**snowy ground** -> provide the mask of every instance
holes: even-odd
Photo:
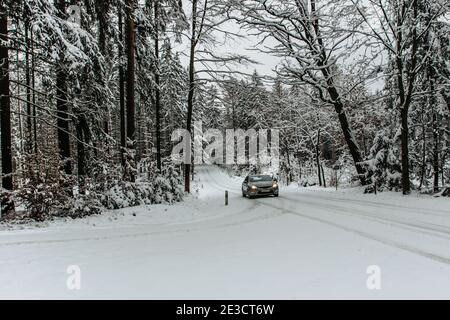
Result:
[[[306,299],[315,298],[334,299],[357,298],[365,299],[420,298],[450,299],[450,199],[403,197],[398,194],[363,195],[353,192],[329,192],[292,187],[281,189],[280,198],[243,199],[240,193],[241,179],[231,178],[215,167],[198,167],[199,193],[180,204],[172,206],[159,205],[126,209],[75,221],[55,221],[43,227],[30,226],[22,229],[0,227],[0,299],[24,298],[89,299],[99,298],[176,299]],[[68,277],[67,268],[72,265],[80,266],[81,290],[68,290],[66,283]],[[366,283],[368,278],[367,267],[377,265],[381,272],[381,290],[368,290]],[[223,203],[224,190],[230,190],[230,205],[226,208]]]

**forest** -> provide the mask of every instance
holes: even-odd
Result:
[[[179,165],[172,161],[172,132],[181,127],[193,133],[194,121],[201,121],[206,129],[277,129],[280,133],[280,183],[318,186],[361,185],[367,193],[387,190],[410,194],[414,192],[433,194],[444,190],[450,182],[450,3],[445,0],[77,0],[0,0],[1,219],[31,219],[40,221],[57,216],[80,217],[136,205],[178,202],[194,191],[191,183],[196,168],[192,164]],[[261,74],[257,68],[259,60],[234,50],[218,50],[223,43],[244,42],[254,38],[253,51],[280,61],[272,74]],[[261,169],[235,165],[231,169],[237,174]]]

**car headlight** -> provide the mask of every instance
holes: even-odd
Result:
[[[279,187],[278,186],[278,184],[277,183],[273,183],[272,187],[275,188]]]
[[[257,186],[253,185],[251,187],[252,190],[257,190]]]

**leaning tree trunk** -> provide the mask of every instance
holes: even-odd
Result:
[[[360,181],[362,185],[368,185],[370,182],[370,174],[363,165],[363,158],[359,147],[355,139],[354,134],[347,117],[341,96],[334,82],[332,70],[331,72],[328,61],[327,62],[328,57],[325,45],[321,35],[318,16],[316,11],[316,1],[311,1],[311,11],[313,16],[315,17],[312,23],[315,35],[311,36],[310,34],[310,41],[317,42],[319,48],[318,50],[319,58],[317,63],[327,84],[326,89],[333,103],[336,113],[337,113],[342,132],[352,158]]]
[[[351,156],[353,160],[359,179],[362,185],[366,185],[370,183],[370,178],[367,171],[363,165],[363,159],[358,145],[355,139],[354,134],[349,122],[346,114],[344,110],[344,106],[342,102],[339,94],[333,83],[331,78],[328,79],[329,84],[328,91],[332,100],[334,103],[334,107],[337,114],[343,135]]]

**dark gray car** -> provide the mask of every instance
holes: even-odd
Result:
[[[248,175],[245,179],[242,185],[242,196],[252,198],[256,196],[265,195],[272,195],[278,197],[279,193],[279,189],[278,184],[276,179],[269,175]]]

